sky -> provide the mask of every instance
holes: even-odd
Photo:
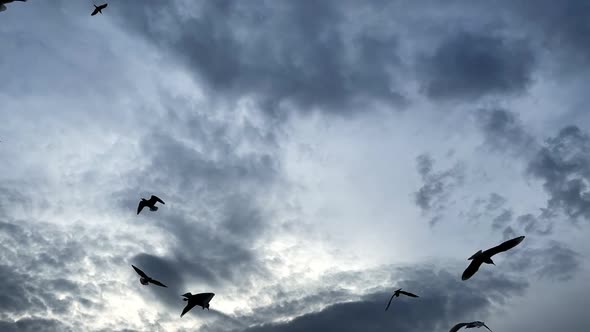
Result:
[[[458,322],[483,321],[494,331],[590,331],[590,318],[586,311],[590,268],[590,122],[588,86],[590,82],[590,4],[586,1],[491,1],[215,0],[114,0],[94,17],[92,1],[33,0],[9,3],[0,16],[0,331],[210,331],[219,332],[378,331],[447,331]],[[493,258],[497,266],[484,265],[471,280],[460,280],[470,256],[521,234],[527,237],[517,248]],[[183,293],[214,292],[210,312],[197,307],[180,319]],[[156,212],[135,213],[140,199],[155,194],[167,203]],[[136,265],[169,288],[142,285],[131,264]],[[393,290],[400,288],[418,294],[420,298],[396,298],[388,311],[383,311]]]

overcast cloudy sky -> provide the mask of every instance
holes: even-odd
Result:
[[[482,320],[495,331],[589,332],[590,262],[590,94],[590,4],[586,1],[504,1],[202,0],[112,0],[101,15],[91,16],[93,1],[33,0],[10,3],[0,17],[0,331],[196,331],[243,332],[347,331],[448,331],[456,322]],[[519,235],[526,235],[525,241],[465,282],[459,279],[472,254]],[[180,319],[183,293],[215,292],[210,312],[197,307]],[[167,203],[156,212],[135,213],[139,199],[155,193]],[[170,288],[143,287],[130,265],[135,264]],[[391,291],[401,287],[421,295],[418,299],[397,298],[388,312],[383,311]]]

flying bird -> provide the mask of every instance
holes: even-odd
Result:
[[[482,263],[491,264],[495,265],[491,258],[493,256],[497,254],[508,250],[516,246],[524,240],[525,236],[519,236],[519,237],[506,241],[499,245],[482,252],[481,249],[468,259],[472,261],[463,273],[462,276],[462,280],[467,280],[473,276],[478,270]]]
[[[97,15],[95,14],[101,13],[102,15],[102,9],[105,9],[108,5],[108,3],[106,3],[99,6],[94,5],[95,8],[91,15],[92,16]]]
[[[163,287],[168,287],[157,280],[153,279],[146,274],[141,270],[135,266],[133,265],[131,265],[134,269],[140,276],[141,277],[140,280],[141,284],[146,285],[147,285],[150,283]]]
[[[187,305],[183,310],[180,316],[181,317],[197,305],[203,307],[203,311],[206,307],[209,311],[209,303],[215,295],[214,293],[204,293],[192,294],[189,292],[182,295],[184,297],[183,301],[188,301]]]
[[[385,309],[386,312],[390,306],[392,301],[394,297],[399,297],[401,293],[402,294],[407,296],[416,298],[420,296],[418,296],[416,295],[408,292],[402,291],[401,287],[400,289],[396,290],[392,296],[391,297]]]
[[[463,327],[467,328],[465,329],[472,328],[479,328],[483,326],[491,332],[493,331],[487,327],[484,322],[478,321],[473,321],[475,322],[464,323],[460,323],[451,328],[449,332],[456,332]]]
[[[138,205],[137,214],[139,214],[145,206],[149,207],[151,212],[152,211],[157,211],[158,209],[159,208],[154,205],[158,202],[165,204],[160,198],[154,195],[152,195],[148,201],[144,198],[142,198]]]
[[[10,3],[11,3],[15,1],[25,2],[28,0],[0,0],[0,12],[4,11],[8,8],[4,5]]]

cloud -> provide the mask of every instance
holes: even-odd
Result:
[[[476,113],[476,117],[478,125],[481,129],[484,135],[485,141],[485,145],[495,151],[504,152],[508,152],[516,156],[530,155],[532,151],[536,150],[538,147],[534,138],[524,127],[517,114],[501,108],[488,108],[486,109],[481,109]]]
[[[320,311],[304,315],[287,322],[261,325],[244,330],[248,332],[268,332],[283,331],[287,332],[328,330],[349,331],[361,330],[371,332],[396,330],[403,331],[443,330],[449,328],[461,319],[484,319],[492,307],[492,303],[501,303],[516,295],[522,295],[528,284],[524,282],[507,279],[501,276],[487,277],[485,281],[477,280],[470,284],[464,283],[456,276],[444,270],[438,271],[413,267],[406,270],[398,276],[406,280],[402,287],[410,291],[420,290],[418,299],[398,298],[387,313],[383,311],[391,292],[380,290],[369,293],[356,300],[333,304]],[[485,284],[489,292],[480,292],[481,287]]]
[[[532,74],[535,67],[535,53],[526,41],[507,38],[499,35],[469,31],[459,31],[444,39],[432,54],[424,57],[419,63],[423,77],[423,89],[427,96],[436,100],[474,100],[489,95],[515,95],[524,93],[532,82]]]
[[[442,215],[453,189],[459,186],[463,183],[464,175],[464,170],[460,162],[448,170],[437,172],[433,171],[434,159],[425,153],[416,157],[417,169],[424,183],[414,195],[414,200],[417,206],[421,209],[423,213],[433,213],[434,216],[429,223],[433,226]]]
[[[590,136],[575,126],[569,126],[564,128],[554,137],[547,139],[544,144],[528,164],[527,173],[543,181],[543,187],[550,196],[547,203],[547,208],[556,212],[562,212],[573,221],[581,219],[590,220],[590,195],[588,186],[590,179]]]
[[[366,24],[356,21],[361,29],[357,32],[346,30],[343,25],[355,19],[347,17],[359,4],[354,2],[324,1],[320,3],[279,1],[261,2],[254,6],[229,1],[199,2],[170,1],[143,6],[142,1],[127,1],[119,5],[119,22],[121,26],[157,45],[173,59],[181,62],[213,93],[221,94],[224,98],[250,97],[258,101],[267,111],[279,116],[286,103],[295,105],[302,112],[318,109],[335,114],[343,114],[367,109],[363,105],[380,101],[395,105],[403,102],[404,98],[394,83],[395,69],[399,64],[397,38],[391,31],[362,29]],[[370,10],[374,5],[362,4],[363,8]]]
[[[580,254],[566,246],[566,245],[557,241],[550,241],[549,244],[542,247],[536,248],[527,247],[516,253],[514,258],[509,263],[510,269],[517,271],[530,271],[539,278],[546,279],[564,281],[570,280],[580,269],[581,265]]]

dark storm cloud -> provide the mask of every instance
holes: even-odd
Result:
[[[428,96],[435,99],[473,100],[487,95],[520,94],[526,91],[532,80],[532,73],[535,67],[535,53],[525,40],[516,40],[493,34],[478,32],[461,31],[455,33],[444,40],[437,47],[433,54],[427,56],[419,62],[421,73],[424,77],[423,88]]]
[[[356,34],[344,29],[344,24],[351,23],[345,14],[357,12],[359,3],[344,1],[271,1],[249,4],[226,0],[220,1],[200,1],[183,4],[179,1],[156,2],[146,7],[142,1],[126,1],[119,4],[116,12],[121,25],[159,45],[166,52],[181,61],[210,87],[211,91],[234,97],[248,96],[256,98],[268,111],[277,112],[284,102],[293,103],[303,111],[309,111],[317,107],[335,113],[351,112],[350,105],[363,105],[377,101],[398,104],[404,100],[393,82],[392,71],[398,67],[399,62],[397,40],[389,29],[363,29]],[[364,8],[383,7],[378,3],[360,5]]]
[[[481,109],[476,113],[476,117],[478,125],[483,131],[486,146],[501,152],[508,152],[520,156],[529,154],[537,148],[535,140],[525,129],[517,114],[501,108],[493,108],[491,109]]]
[[[519,19],[532,29],[530,33],[536,36],[551,53],[565,56],[559,60],[561,65],[572,66],[578,73],[590,60],[590,46],[587,39],[590,34],[590,23],[587,18],[590,14],[590,6],[587,2],[582,0],[560,1],[543,0],[537,1],[520,1],[506,1],[508,13],[518,15],[515,19]]]
[[[471,284],[464,283],[454,275],[443,270],[439,272],[428,269],[406,268],[407,274],[402,277],[406,281],[400,286],[409,289],[419,289],[420,298],[414,299],[400,298],[395,300],[389,312],[384,313],[383,309],[391,295],[388,291],[380,291],[371,293],[358,300],[343,302],[329,306],[323,310],[298,317],[287,323],[268,324],[249,328],[247,332],[294,331],[366,331],[370,332],[395,330],[402,331],[446,330],[452,326],[456,320],[467,319],[484,319],[493,302],[502,303],[510,296],[521,295],[528,285],[524,282],[507,279],[501,276],[486,276],[485,280],[476,280]],[[480,292],[483,287],[487,292]]]
[[[434,213],[434,217],[430,221],[431,225],[435,224],[440,217],[442,212],[445,208],[453,189],[462,184],[464,177],[464,171],[461,164],[457,164],[448,170],[437,172],[433,170],[434,160],[430,155],[423,154],[416,157],[417,169],[422,179],[423,183],[422,187],[414,194],[414,200],[417,206],[421,209],[423,213]]]
[[[541,248],[524,248],[520,252],[515,252],[509,263],[511,269],[518,271],[531,272],[538,277],[553,280],[566,281],[571,279],[581,268],[580,254],[569,248],[564,244],[553,240],[549,244]]]
[[[590,197],[588,184],[590,180],[590,136],[575,126],[564,127],[555,137],[547,139],[542,147],[528,164],[528,173],[533,176],[543,181],[543,187],[549,195],[547,206],[550,210],[562,212],[574,221],[581,219],[590,220]]]

